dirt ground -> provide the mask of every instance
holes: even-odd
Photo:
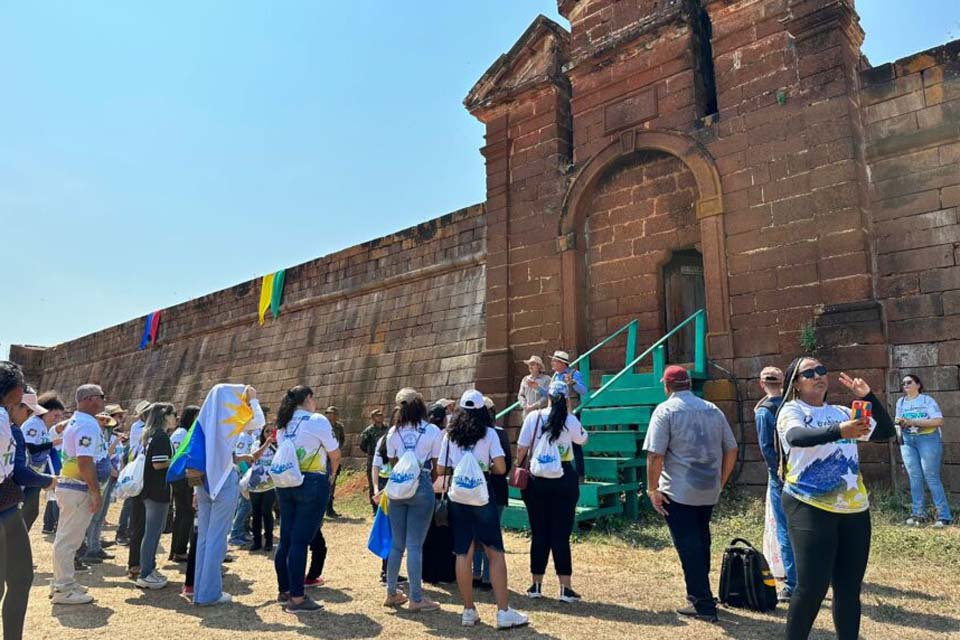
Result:
[[[325,572],[326,586],[313,592],[326,606],[322,612],[297,616],[285,613],[275,601],[276,583],[270,556],[232,549],[237,561],[226,566],[225,590],[236,597],[232,605],[197,609],[179,597],[184,566],[166,562],[169,535],[161,540],[161,570],[172,580],[165,590],[142,591],[125,578],[126,547],[110,548],[118,557],[78,577],[97,599],[92,606],[52,606],[47,597],[51,563],[51,539],[34,527],[32,539],[36,571],[27,620],[26,636],[34,640],[177,638],[234,639],[240,635],[268,639],[302,636],[329,639],[369,638],[384,635],[395,638],[472,638],[493,636],[495,611],[491,594],[477,597],[482,624],[470,630],[459,626],[461,608],[455,585],[426,586],[426,595],[442,603],[442,611],[414,615],[382,607],[384,592],[378,581],[379,561],[365,549],[371,520],[358,494],[351,498],[338,491],[338,508],[348,516],[323,524],[330,551]],[[556,601],[557,584],[548,578],[543,601],[529,601],[521,595],[528,585],[528,540],[521,535],[505,534],[512,605],[530,615],[531,627],[503,632],[513,638],[658,638],[707,640],[711,638],[763,639],[783,637],[785,609],[766,615],[722,608],[718,625],[680,619],[672,610],[683,603],[682,574],[673,548],[664,543],[662,524],[654,523],[648,544],[602,535],[582,536],[574,547],[574,587],[585,597],[582,603],[570,605]],[[945,565],[904,555],[880,553],[871,561],[864,589],[862,638],[960,638],[960,576],[953,561]],[[834,637],[828,604],[819,617],[813,638]],[[955,529],[942,534],[947,557],[957,553],[960,531]],[[719,564],[723,546],[714,542],[715,567]],[[727,539],[721,523],[714,541]],[[115,506],[108,520],[115,523],[120,509]],[[113,538],[113,527],[108,527],[105,537]]]

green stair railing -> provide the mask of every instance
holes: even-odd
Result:
[[[627,335],[626,355],[625,362],[629,362],[633,359],[636,352],[638,334],[639,320],[634,319],[593,347],[570,363],[569,368],[578,367],[583,377],[585,383],[589,388],[590,380],[590,356],[595,352],[606,345],[626,331]],[[519,407],[519,400],[496,414],[496,419],[500,420]]]
[[[574,412],[578,414],[626,374],[633,371],[640,362],[649,355],[653,353],[654,374],[657,379],[661,377],[665,368],[666,361],[665,342],[693,320],[695,324],[695,356],[694,369],[696,373],[705,374],[707,369],[706,346],[706,317],[705,310],[700,309],[680,323],[642,353],[634,358],[629,360],[624,368],[605,383],[595,393],[589,394],[588,398],[581,398],[581,402]]]

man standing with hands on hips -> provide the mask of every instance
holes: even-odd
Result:
[[[75,581],[74,557],[83,541],[86,530],[94,514],[98,512],[102,503],[95,461],[101,447],[101,430],[95,415],[104,410],[104,393],[98,385],[86,384],[80,386],[75,393],[77,408],[64,432],[63,443],[63,463],[56,493],[60,511],[60,517],[53,549],[53,575],[51,599],[54,604],[86,604],[94,601],[86,588]]]
[[[678,614],[712,622],[717,621],[717,610],[709,580],[711,544],[710,523],[713,507],[718,501],[720,492],[732,473],[737,460],[738,446],[726,417],[715,405],[694,395],[687,371],[682,366],[672,365],[665,369],[662,380],[667,400],[657,406],[652,415],[643,448],[647,451],[647,489],[653,508],[665,518],[682,565],[689,605],[676,610]]]

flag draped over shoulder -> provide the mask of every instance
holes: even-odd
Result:
[[[273,318],[279,317],[279,311],[285,279],[285,268],[274,273],[263,276],[262,281],[262,285],[258,308],[258,318],[260,326],[264,324],[267,310],[270,310]]]
[[[218,384],[210,390],[194,423],[175,453],[167,472],[167,482],[173,482],[184,478],[188,469],[204,472],[204,484],[211,497],[215,499],[233,468],[233,454],[237,437],[246,428],[254,428],[264,423],[263,415],[256,403],[252,406],[244,393],[245,385],[229,384]]]

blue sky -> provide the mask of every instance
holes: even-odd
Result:
[[[484,200],[483,129],[461,106],[466,92],[498,55],[507,50],[539,12],[558,20],[555,0],[451,0],[318,2],[314,1],[117,3],[88,0],[81,2],[0,2],[0,69],[5,99],[0,102],[0,217],[3,221],[5,264],[14,270],[0,315],[0,355],[13,343],[52,345],[284,267],[288,267]],[[861,0],[857,5],[867,37],[864,50],[875,65],[960,37],[960,4],[953,0],[927,0],[919,11],[915,3]]]

